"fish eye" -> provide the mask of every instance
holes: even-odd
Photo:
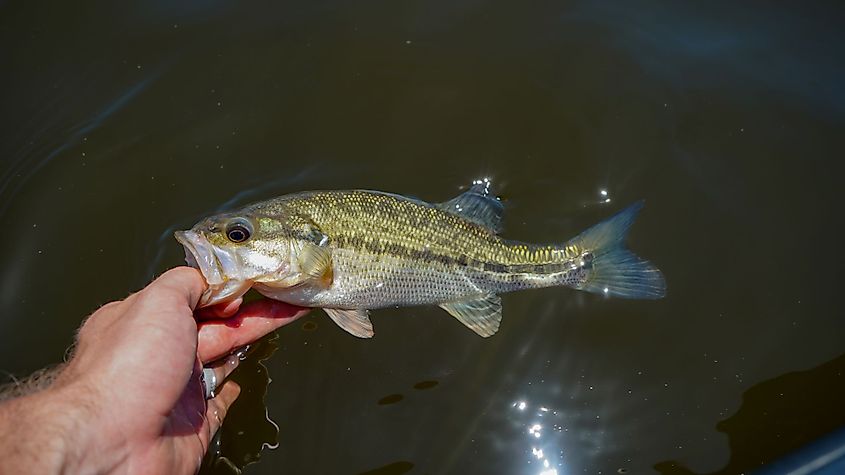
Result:
[[[226,235],[229,240],[234,243],[240,243],[249,239],[252,233],[249,224],[239,219],[228,224],[226,231]]]

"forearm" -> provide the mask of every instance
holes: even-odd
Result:
[[[3,462],[4,470],[10,473],[34,473],[52,474],[65,473],[69,467],[73,471],[73,444],[76,427],[75,416],[67,412],[67,408],[64,404],[56,402],[49,390],[9,400],[0,404],[0,458]]]
[[[60,387],[42,387],[34,392],[0,402],[0,456],[4,473],[35,474],[102,473],[110,470],[114,461],[97,459],[99,452],[91,430],[97,430],[92,420],[91,407],[83,389],[65,384]],[[35,386],[19,386],[17,391],[33,390]]]
[[[39,391],[46,389],[50,386],[61,371],[65,365],[59,365],[52,367],[44,368],[37,371],[23,380],[16,380],[0,387],[0,404],[4,401],[25,396],[31,395]]]

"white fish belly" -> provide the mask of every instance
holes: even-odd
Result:
[[[313,294],[313,306],[342,308],[371,309],[395,306],[405,306],[435,304],[457,300],[465,296],[476,295],[484,291],[475,280],[466,275],[462,270],[449,269],[436,263],[418,263],[389,256],[373,256],[336,248],[333,253],[333,281],[331,287]]]

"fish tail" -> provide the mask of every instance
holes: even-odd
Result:
[[[641,258],[625,248],[624,242],[629,229],[644,204],[640,201],[626,208],[615,215],[583,232],[567,243],[567,248],[577,249],[589,258],[590,263],[584,267],[584,277],[570,284],[573,288],[603,295],[635,299],[658,299],[665,296],[666,286],[662,273],[648,261]]]

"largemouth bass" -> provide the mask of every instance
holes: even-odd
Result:
[[[624,238],[642,204],[634,204],[561,245],[537,245],[500,238],[503,205],[490,191],[490,181],[476,181],[466,192],[444,203],[432,204],[394,194],[365,190],[301,192],[276,198],[202,220],[190,230],[176,232],[176,238],[185,248],[187,262],[200,270],[209,284],[200,302],[200,307],[234,300],[252,288],[270,298],[301,306],[322,308],[341,328],[358,337],[373,337],[374,331],[367,311],[373,308],[436,304],[482,337],[489,337],[498,331],[502,315],[500,293],[558,285],[615,297],[655,299],[665,295],[665,279],[656,267],[624,248]]]

